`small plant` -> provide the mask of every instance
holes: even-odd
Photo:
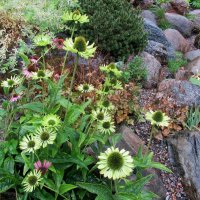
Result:
[[[143,21],[139,14],[140,12],[137,10],[133,10],[131,4],[126,0],[106,0],[108,1],[100,0],[79,0],[80,4],[85,13],[89,16],[90,22],[80,27],[79,34],[84,35],[88,39],[94,41],[98,45],[99,49],[114,56],[116,60],[120,58],[121,59],[126,59],[130,54],[134,52],[138,53],[138,52],[143,50],[147,43],[147,38],[144,28]]]
[[[198,0],[191,0],[189,1],[192,7],[198,9],[200,9],[200,1]]]
[[[133,60],[129,63],[127,69],[124,70],[122,76],[122,80],[126,83],[127,83],[132,80],[138,82],[145,80],[147,77],[147,69],[146,69],[142,60],[141,57],[137,56],[135,56]]]
[[[166,20],[165,16],[165,12],[164,8],[160,7],[159,4],[157,5],[153,5],[155,6],[151,7],[151,11],[156,15],[156,19],[159,27],[164,30],[170,28],[171,28],[171,24]]]
[[[200,108],[197,106],[193,106],[195,107],[191,107],[188,112],[187,115],[186,127],[190,130],[197,128],[200,124]]]
[[[183,60],[183,56],[182,53],[178,52],[176,52],[176,58],[171,60],[169,60],[168,64],[168,68],[171,73],[176,73],[180,67],[181,67],[187,64],[187,62],[184,58]]]

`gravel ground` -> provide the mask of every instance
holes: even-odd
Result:
[[[187,196],[182,185],[182,180],[180,176],[179,175],[178,171],[175,167],[174,168],[170,162],[170,160],[168,152],[168,148],[166,142],[163,140],[153,139],[150,148],[150,150],[154,152],[155,160],[162,163],[163,164],[172,170],[173,172],[172,174],[161,172],[161,176],[167,192],[166,196],[166,200],[190,200]],[[151,125],[148,123],[146,123],[142,122],[144,123],[139,123],[133,126],[134,131],[145,143],[147,146],[150,136]],[[147,105],[146,104],[152,102],[150,101],[154,99],[156,92],[156,90],[142,90],[141,93],[141,102],[140,100],[141,106]]]

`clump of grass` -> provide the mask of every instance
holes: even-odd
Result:
[[[180,52],[176,52],[176,58],[174,59],[169,60],[168,64],[168,68],[171,73],[176,73],[180,67],[181,67],[187,64],[187,61],[183,58],[183,54]]]
[[[193,106],[195,107],[191,107],[188,112],[187,115],[186,127],[190,130],[194,129],[198,127],[200,123],[200,108],[197,106]]]

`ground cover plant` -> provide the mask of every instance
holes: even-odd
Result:
[[[76,10],[73,12],[67,11],[62,17],[65,22],[70,22],[72,26],[71,35],[65,39],[57,38],[48,33],[44,32],[36,35],[32,41],[33,49],[29,52],[23,51],[18,54],[20,66],[17,72],[9,72],[10,76],[1,82],[1,87],[5,96],[0,112],[2,139],[0,143],[0,193],[14,190],[16,199],[20,200],[33,199],[71,199],[122,200],[127,199],[149,200],[157,197],[157,195],[143,188],[153,178],[152,174],[143,177],[143,170],[150,168],[157,168],[168,172],[172,172],[163,165],[153,161],[153,153],[148,150],[143,155],[141,147],[137,155],[133,156],[124,149],[118,149],[117,144],[121,138],[121,134],[117,132],[116,121],[115,121],[118,110],[117,104],[112,99],[117,93],[126,91],[126,86],[122,80],[122,71],[118,69],[115,63],[109,63],[98,67],[104,79],[95,85],[85,80],[81,83],[77,83],[80,58],[88,59],[94,56],[96,49],[96,45],[82,36],[74,36],[75,25],[89,22],[88,16]],[[146,114],[146,118],[153,125],[149,146],[153,135],[159,127],[169,126],[170,118],[160,111],[151,111]],[[65,54],[62,66],[59,72],[48,61],[48,55],[55,50],[64,50]],[[69,54],[74,54],[74,61],[70,69],[65,67],[69,61]],[[133,174],[136,175],[131,179],[127,178]]]

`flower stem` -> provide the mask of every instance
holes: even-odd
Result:
[[[75,65],[73,72],[72,79],[70,85],[70,89],[68,99],[69,100],[71,95],[72,89],[74,82],[76,72],[78,64],[79,59],[79,55],[77,54],[76,58]]]
[[[117,180],[114,180],[115,193],[117,194],[118,193],[118,189],[117,184],[118,184]]]
[[[150,137],[147,148],[147,152],[149,152],[150,147],[153,136],[154,130],[154,125],[153,125],[150,133]]]

